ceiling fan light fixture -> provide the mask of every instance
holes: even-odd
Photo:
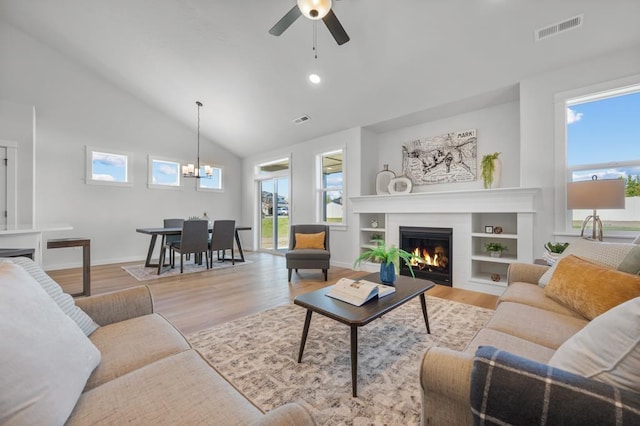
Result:
[[[332,5],[332,0],[297,0],[297,5],[301,13],[306,17],[312,20],[318,20],[324,18],[328,14],[331,9]]]

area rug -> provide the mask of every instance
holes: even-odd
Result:
[[[309,410],[319,425],[419,425],[421,402],[419,383],[420,364],[426,349],[433,345],[462,350],[475,334],[489,319],[493,311],[433,297],[427,297],[428,312],[432,334],[427,334],[420,304],[417,298],[358,330],[358,398],[351,396],[350,343],[350,327],[313,313],[302,363],[298,364],[297,358],[306,310],[296,305],[290,304],[189,335],[188,340],[234,385],[262,410],[267,411],[289,402],[297,402]]]
[[[176,260],[175,269],[167,268],[159,276],[157,273],[157,267],[145,267],[144,264],[122,266],[123,269],[139,281],[144,281],[180,275],[180,269],[179,260]],[[230,261],[220,262],[214,259],[212,268],[207,270],[204,261],[202,265],[195,264],[192,257],[192,260],[185,260],[183,274],[187,274],[210,271],[244,265],[251,263],[253,262],[249,260],[245,260],[245,262],[236,262],[234,266]]]

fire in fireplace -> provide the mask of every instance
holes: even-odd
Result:
[[[400,248],[417,256],[420,260],[413,260],[411,263],[416,278],[428,279],[437,283],[445,285],[452,286],[452,228],[416,227],[408,227],[400,226]],[[399,272],[402,275],[410,276],[411,274],[408,267],[404,265]]]

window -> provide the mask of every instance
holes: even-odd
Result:
[[[211,178],[205,177],[198,179],[198,189],[208,191],[223,191],[223,172],[222,167],[218,166],[212,166],[212,174]],[[207,176],[203,165],[200,169],[200,176]]]
[[[601,218],[605,231],[640,231],[640,144],[637,139],[640,132],[640,122],[638,114],[640,110],[640,86],[629,86],[624,88],[573,98],[566,101],[567,182],[589,180],[595,176],[599,179],[623,179],[626,183],[626,206],[624,210],[597,210],[598,214]],[[574,210],[569,212],[567,229],[580,229],[583,219],[593,212],[590,210]]]
[[[86,146],[86,182],[93,184],[118,185],[121,186],[131,186],[133,181],[132,168],[132,161],[133,155],[130,153],[111,150],[103,150]]]
[[[149,188],[172,189],[179,189],[180,185],[181,171],[179,162],[169,160],[156,157],[149,156],[149,163],[148,165],[149,169],[148,184]]]
[[[344,187],[345,183],[344,174],[344,149],[324,153],[318,156],[318,218],[319,222],[334,224],[345,224],[344,193]]]

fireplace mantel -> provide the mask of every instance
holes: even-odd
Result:
[[[372,195],[349,197],[352,213],[497,213],[502,212],[525,213],[535,213],[540,192],[540,188],[499,188],[497,189],[449,191],[443,192],[425,192],[405,194],[381,195]]]

